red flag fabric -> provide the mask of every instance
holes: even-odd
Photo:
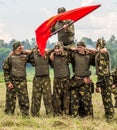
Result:
[[[43,23],[35,30],[36,38],[36,42],[40,51],[41,55],[44,55],[44,52],[46,47],[46,43],[48,39],[51,35],[51,27],[59,20],[68,20],[68,19],[73,21],[75,22],[88,14],[94,10],[101,6],[102,5],[95,5],[91,6],[87,6],[79,8],[74,9],[69,11],[64,12],[54,16],[47,20]]]

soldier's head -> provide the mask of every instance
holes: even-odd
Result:
[[[22,52],[24,48],[22,45],[23,44],[19,41],[17,41],[13,43],[13,51],[18,52]]]
[[[63,51],[63,48],[60,42],[57,42],[55,46],[54,47],[54,51],[56,55],[61,55]]]
[[[57,12],[58,14],[66,12],[66,9],[63,7],[59,7],[61,8],[58,8]]]
[[[104,38],[99,38],[97,41],[96,45],[96,49],[103,49],[104,48],[106,44]]]
[[[79,53],[84,54],[86,46],[84,42],[82,41],[81,41],[77,43],[77,48]]]

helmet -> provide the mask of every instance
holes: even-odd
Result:
[[[58,14],[61,13],[66,12],[66,9],[63,7],[59,7],[61,8],[58,8],[57,12],[58,10]]]
[[[82,41],[81,41],[77,43],[77,46],[82,46],[86,47],[85,43]]]
[[[15,50],[20,46],[22,46],[21,42],[19,41],[15,41],[17,42],[13,43],[13,50]]]
[[[106,44],[104,38],[99,38],[97,41],[96,48],[98,48],[98,47],[102,49],[103,48],[104,48]]]
[[[62,43],[61,42],[57,42],[55,46],[54,45],[54,49],[61,49],[62,47]]]

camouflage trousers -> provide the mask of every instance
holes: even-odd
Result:
[[[32,117],[33,116],[37,116],[38,117],[40,113],[41,101],[42,95],[43,97],[44,105],[46,110],[46,114],[49,116],[52,116],[52,103],[51,90],[50,77],[48,76],[39,77],[35,76],[33,80],[33,84],[32,95],[31,112]]]
[[[114,110],[112,102],[111,89],[112,84],[111,81],[110,77],[106,77],[106,78],[102,76],[98,76],[97,79],[97,84],[96,82],[97,87],[100,87],[101,88],[101,92],[103,104],[104,105],[105,115],[106,119],[113,119],[114,115]]]
[[[19,81],[12,81],[14,87],[13,89],[9,89],[7,86],[6,98],[5,113],[10,114],[14,114],[16,103],[16,98],[18,98],[18,99],[20,110],[24,116],[27,115],[29,115],[29,100],[27,86],[27,82],[26,80],[23,80]]]
[[[63,115],[61,114],[69,115],[70,105],[70,98],[69,83],[69,78],[62,78],[58,79],[60,78],[56,78],[54,79],[53,94],[53,107],[54,115],[56,116]]]
[[[111,91],[114,96],[115,101],[117,104],[117,87],[113,88],[112,87]]]
[[[82,79],[75,79],[75,77],[72,81],[71,85],[76,85],[74,87],[74,89],[71,89],[71,114],[74,118],[75,117],[78,115],[82,117],[89,116],[93,117],[93,111],[92,96],[93,88],[91,87],[94,87],[93,84],[83,84],[79,82],[82,82]],[[80,87],[79,85],[80,83]],[[74,86],[70,86],[72,87]]]

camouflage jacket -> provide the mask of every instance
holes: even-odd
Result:
[[[110,54],[108,52],[106,53],[97,52],[95,58],[96,72],[97,75],[102,76],[109,76],[110,74],[111,68],[110,65],[111,67],[110,62]]]
[[[72,51],[71,57],[71,61],[73,68],[73,70],[76,76],[85,77],[86,77],[91,75],[90,66],[90,65],[95,66],[95,54],[93,53],[89,53],[81,54],[77,51],[73,52]]]
[[[112,72],[113,84],[115,84],[117,88],[117,68],[114,68]]]
[[[75,36],[74,29],[74,25],[73,24],[67,27],[67,28],[62,30],[57,33],[58,35],[58,40],[59,42],[63,42],[63,45],[67,45],[72,44],[70,43],[74,41],[74,34]],[[68,24],[72,21],[70,20],[62,20],[64,21],[59,21],[52,27],[51,32],[53,32],[61,28],[66,24]]]
[[[14,55],[12,52],[4,61],[3,65],[4,79],[6,83],[7,84],[12,83],[13,80],[18,80],[25,79],[26,77],[26,64],[28,61],[28,54],[23,54],[23,53],[19,55]]]

